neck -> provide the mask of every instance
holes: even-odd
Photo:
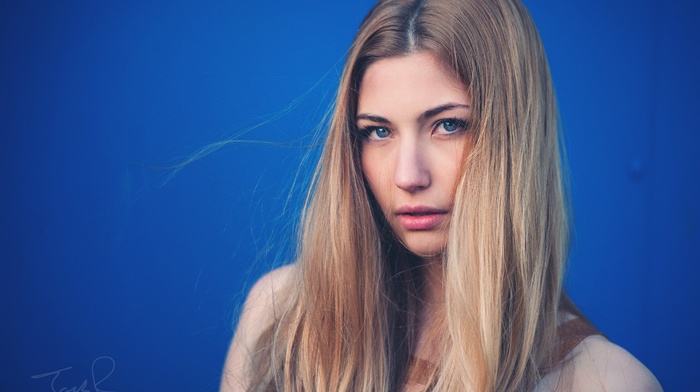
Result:
[[[419,312],[418,323],[418,334],[416,338],[415,346],[412,350],[412,355],[429,361],[435,363],[439,362],[439,355],[438,348],[434,329],[439,322],[441,311],[444,307],[443,270],[443,262],[441,258],[424,259],[422,269],[424,277],[424,286],[421,294],[422,306]]]
[[[425,259],[424,261],[423,268],[425,279],[425,286],[422,295],[422,299],[427,309],[441,306],[444,302],[443,262],[441,258]]]

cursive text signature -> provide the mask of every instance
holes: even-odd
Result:
[[[51,378],[51,392],[112,392],[100,389],[99,385],[111,376],[115,368],[115,362],[113,358],[106,356],[100,356],[93,361],[91,367],[91,374],[90,383],[87,378],[79,385],[73,386],[62,386],[59,378],[61,374],[73,368],[69,367],[54,371],[31,376],[32,379]],[[88,387],[93,388],[88,390]]]

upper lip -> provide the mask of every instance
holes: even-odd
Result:
[[[395,212],[396,215],[425,215],[440,214],[444,214],[448,213],[448,210],[439,208],[417,205],[419,206],[403,206],[397,209]]]

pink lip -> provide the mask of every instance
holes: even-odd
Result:
[[[448,211],[446,210],[423,206],[405,206],[396,210],[395,214],[397,217],[400,224],[407,230],[431,230],[442,224],[447,217]]]

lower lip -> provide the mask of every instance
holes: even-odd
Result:
[[[407,230],[430,230],[435,228],[441,224],[446,218],[446,214],[443,213],[439,214],[415,215],[401,214],[397,216],[400,224]]]

